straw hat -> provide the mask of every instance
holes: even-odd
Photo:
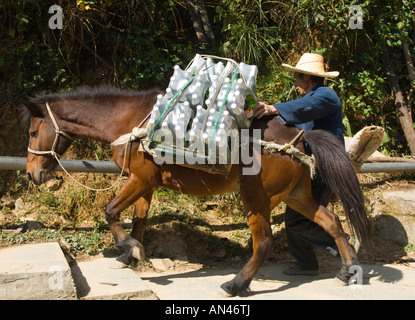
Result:
[[[293,72],[297,72],[317,76],[321,77],[334,78],[338,76],[339,72],[335,71],[327,72],[325,70],[325,65],[329,70],[329,67],[325,64],[322,56],[318,54],[308,53],[304,53],[298,62],[295,67],[287,64],[282,64],[283,71]]]

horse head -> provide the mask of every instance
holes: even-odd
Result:
[[[52,174],[58,163],[56,157],[63,154],[71,145],[72,139],[68,134],[60,130],[56,117],[52,112],[48,103],[39,103],[29,100],[23,102],[25,119],[29,129],[29,143],[26,170],[28,179],[37,185],[44,183],[52,178]]]

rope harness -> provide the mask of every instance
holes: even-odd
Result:
[[[250,140],[254,143],[257,143],[264,147],[268,151],[271,153],[276,152],[284,152],[291,156],[296,158],[302,163],[306,165],[309,169],[311,178],[315,176],[316,172],[315,165],[315,158],[306,154],[302,152],[296,148],[294,146],[302,136],[304,134],[304,130],[301,130],[292,141],[283,145],[272,142],[265,141],[261,140]]]
[[[60,160],[59,157],[62,157],[56,151],[57,143],[58,145],[59,136],[62,135],[69,139],[73,141],[74,139],[68,134],[60,130],[57,122],[51,110],[50,106],[48,102],[46,102],[46,107],[49,115],[55,128],[55,138],[51,150],[45,151],[34,150],[28,147],[27,150],[31,153],[38,155],[50,155],[55,158],[58,163],[64,172],[75,182],[79,185],[89,190],[94,191],[106,191],[111,189],[117,185],[120,181],[122,177],[125,167],[127,151],[128,150],[127,146],[130,140],[125,142],[125,148],[123,162],[123,166],[120,174],[118,178],[113,185],[109,187],[101,189],[92,188],[83,184],[78,181],[65,169]]]
[[[42,151],[34,150],[28,147],[27,150],[32,153],[38,155],[44,155],[49,154],[56,158],[61,156],[56,151],[57,143],[58,145],[59,136],[62,135],[69,139],[73,141],[74,140],[70,135],[65,132],[61,131],[57,123],[55,118],[52,113],[51,110],[50,106],[48,102],[46,102],[46,107],[51,119],[53,124],[55,128],[55,138],[52,147],[50,151]]]

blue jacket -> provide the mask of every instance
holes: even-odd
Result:
[[[342,105],[340,100],[334,90],[326,86],[318,85],[311,90],[303,97],[283,103],[274,104],[274,106],[280,114],[278,117],[285,125],[293,125],[306,130],[311,130],[320,129],[328,131],[335,135],[344,143],[342,119]]]

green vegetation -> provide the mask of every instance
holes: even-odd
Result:
[[[9,150],[7,126],[15,126],[16,106],[19,99],[29,94],[66,90],[77,86],[110,83],[118,86],[141,89],[156,87],[164,88],[176,63],[185,67],[195,53],[209,53],[228,57],[260,66],[258,96],[268,102],[282,101],[296,97],[291,89],[292,75],[282,72],[279,65],[283,62],[295,63],[302,53],[308,51],[321,53],[332,70],[340,70],[340,77],[328,83],[342,96],[345,118],[345,134],[354,134],[364,126],[373,124],[383,126],[387,133],[383,147],[385,153],[400,155],[414,154],[415,140],[411,110],[414,104],[415,78],[414,60],[415,18],[413,2],[409,0],[365,1],[275,1],[215,0],[210,2],[198,0],[136,0],[132,1],[80,0],[65,1],[61,4],[63,12],[63,29],[49,29],[48,22],[52,15],[48,10],[56,2],[52,0],[13,1],[7,0],[0,3],[0,97],[1,115],[0,148],[1,154],[20,155],[25,149]],[[356,17],[357,11],[348,12],[352,5],[358,5],[362,15],[362,28],[351,28],[348,23]],[[22,143],[28,138],[14,130],[15,141]],[[196,13],[191,10],[193,4],[204,5]]]

